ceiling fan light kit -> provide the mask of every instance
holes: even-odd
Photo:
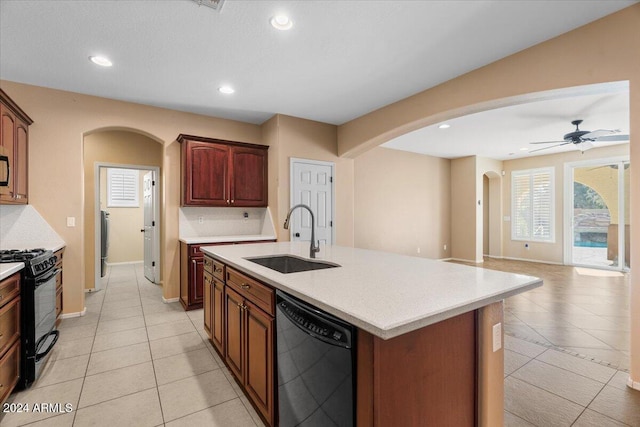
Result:
[[[579,126],[584,120],[578,119],[571,122],[572,125],[576,126],[575,130],[564,135],[562,141],[552,141],[532,142],[529,144],[557,144],[529,151],[531,153],[570,144],[573,144],[579,147],[582,153],[594,147],[593,142],[602,141],[624,141],[629,139],[629,135],[614,135],[621,132],[619,129],[610,130],[606,129],[601,129],[593,131],[581,130],[580,131]]]

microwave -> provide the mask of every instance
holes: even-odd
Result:
[[[9,168],[9,160],[8,156],[4,155],[0,155],[0,186],[8,186],[9,184],[9,179],[10,175]]]

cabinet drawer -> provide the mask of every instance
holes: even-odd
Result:
[[[213,260],[213,273],[214,277],[215,277],[221,281],[224,282],[224,277],[225,277],[224,273],[225,269],[225,265],[219,261]]]
[[[56,276],[56,290],[61,290],[62,286],[62,271],[59,271]]]
[[[267,313],[275,316],[275,293],[272,288],[257,281],[229,267],[226,267],[226,284],[232,287],[243,296],[248,299]]]
[[[0,309],[0,356],[19,338],[20,332],[20,297],[12,299],[12,301]]]
[[[205,271],[213,275],[214,273],[214,261],[210,258],[205,256],[204,258],[203,267],[204,271]]]
[[[5,402],[8,396],[14,388],[17,383],[19,376],[20,352],[20,341],[18,340],[0,359],[0,402]]]
[[[17,273],[0,282],[0,307],[6,304],[13,298],[20,294],[20,273]]]

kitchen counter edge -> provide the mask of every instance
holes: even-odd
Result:
[[[542,280],[535,277],[515,288],[487,295],[483,298],[466,301],[462,304],[449,306],[435,313],[426,315],[386,328],[379,327],[353,314],[348,313],[327,304],[301,291],[282,284],[272,277],[268,277],[260,273],[260,266],[256,265],[255,269],[234,262],[234,260],[213,252],[222,247],[202,247],[201,250],[207,255],[277,289],[297,297],[382,339],[390,339],[404,334],[480,308],[532,289],[542,286]],[[292,252],[291,255],[300,256],[300,252]],[[277,275],[281,275],[284,279],[285,274],[273,272]],[[325,261],[340,262],[334,259]],[[395,256],[398,254],[389,254]]]

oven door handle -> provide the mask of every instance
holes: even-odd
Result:
[[[57,341],[59,337],[59,331],[57,330],[53,330],[48,334],[42,338],[43,342],[48,337],[53,334],[54,338],[51,342],[47,349],[43,352],[37,353],[35,357],[35,361],[38,362],[43,358],[46,357],[53,348]]]
[[[37,278],[35,281],[35,286],[37,287],[44,283],[48,282],[50,280],[57,275],[60,271],[60,269],[56,268],[50,273],[50,274],[43,278]]]

